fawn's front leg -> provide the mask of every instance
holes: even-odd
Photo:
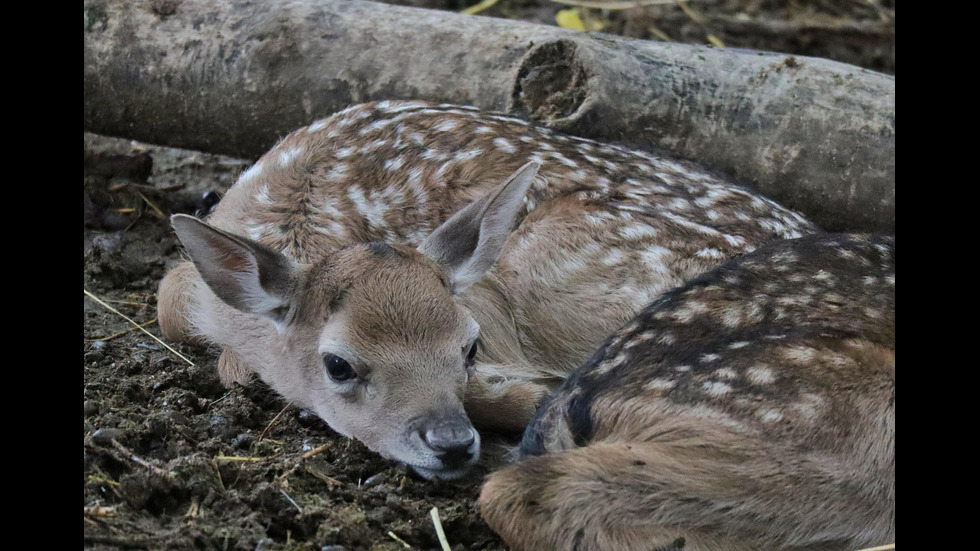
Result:
[[[218,361],[217,369],[220,381],[227,388],[232,388],[236,383],[243,386],[247,385],[253,378],[254,372],[245,362],[241,357],[227,347],[223,349]]]
[[[477,428],[492,431],[514,433],[521,433],[529,423],[538,407],[553,389],[544,385],[527,380],[515,379],[492,383],[487,382],[478,372],[471,377],[467,386],[464,401],[464,407],[471,421]]]

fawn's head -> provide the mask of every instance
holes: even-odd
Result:
[[[301,264],[260,243],[215,228],[187,215],[174,215],[172,224],[205,283],[219,299],[238,310],[271,320],[269,327],[283,347],[274,365],[253,365],[263,379],[287,398],[313,410],[336,431],[359,440],[378,453],[409,465],[426,478],[454,478],[462,475],[479,458],[480,438],[464,411],[462,399],[478,347],[479,326],[454,296],[483,276],[495,262],[512,227],[539,165],[528,163],[497,188],[462,209],[435,230],[417,249],[378,242],[354,244],[311,264]],[[250,350],[236,350],[248,363]],[[256,339],[255,346],[268,346],[268,339]]]

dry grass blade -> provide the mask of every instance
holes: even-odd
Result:
[[[552,0],[558,3],[578,7],[613,10],[623,10],[646,6],[659,5],[669,5],[678,4],[678,0],[645,0],[623,1],[610,1],[570,0]]]
[[[84,516],[99,517],[110,516],[114,514],[116,510],[117,506],[110,506],[106,507],[99,505],[89,507],[84,507]]]
[[[400,543],[404,546],[404,548],[410,549],[411,547],[409,544],[400,538],[395,534],[391,531],[389,531],[388,534],[391,538]]]
[[[87,290],[83,289],[85,295],[110,311],[118,315],[126,320],[152,338],[163,346],[168,350],[183,360],[191,366],[196,368],[196,366],[192,361],[185,357],[161,340],[141,327],[137,323],[114,308]]]
[[[119,486],[120,484],[119,482],[112,480],[92,475],[88,476],[88,480],[96,482],[101,484],[105,484],[111,486]]]
[[[156,323],[157,319],[153,319],[142,324],[108,336],[104,337],[89,339],[85,339],[86,342],[108,341],[122,336],[136,330],[141,330],[146,327]]]
[[[160,476],[169,478],[174,474],[154,465],[147,460],[137,455],[125,446],[113,438],[110,443],[118,450],[128,457],[132,461],[146,468]]]
[[[460,12],[461,13],[469,15],[473,15],[483,11],[491,7],[496,4],[500,0],[484,0],[479,3],[473,6],[468,7]]]
[[[442,549],[444,551],[451,551],[451,549],[442,526],[439,516],[437,507],[433,507],[430,512],[431,517]]]
[[[258,439],[259,441],[264,440],[274,425],[292,404],[291,402],[288,402],[279,412],[269,423],[265,428]]]
[[[335,479],[317,471],[309,467],[305,467],[305,471],[316,478],[324,482],[329,484],[333,484],[342,486],[346,484],[341,481]]]
[[[239,462],[256,462],[261,461],[266,458],[261,457],[247,456],[228,456],[221,455],[214,457],[214,461]]]
[[[299,512],[300,514],[304,513],[302,509],[284,489],[280,488],[279,490],[282,494]]]
[[[693,8],[689,6],[687,2],[683,0],[678,0],[676,3],[681,10],[695,23],[700,25],[704,25],[705,21],[705,17],[699,12]]]
[[[330,446],[330,444],[325,444],[306,452],[302,456],[303,459],[308,459],[327,450]]]
[[[159,207],[149,199],[141,192],[137,190],[137,193],[144,201],[153,211],[155,215],[161,220],[165,220],[168,218]]]

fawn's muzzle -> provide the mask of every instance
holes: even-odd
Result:
[[[440,420],[426,425],[420,432],[423,440],[427,446],[436,452],[436,456],[448,469],[457,469],[468,463],[475,454],[476,432],[470,424],[463,420]]]

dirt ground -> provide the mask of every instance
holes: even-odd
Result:
[[[124,319],[123,314],[158,337],[154,295],[167,267],[179,259],[179,249],[165,218],[173,212],[203,213],[252,161],[165,148],[85,133],[84,322],[84,545],[85,549],[354,550],[441,549],[430,511],[435,506],[452,550],[502,550],[507,549],[482,521],[474,505],[483,471],[456,482],[427,482],[371,453],[359,443],[337,435],[316,416],[287,403],[259,381],[227,391],[216,377],[217,350],[179,345],[174,352]],[[726,45],[832,58],[894,74],[894,3],[890,0],[815,1],[719,0],[677,5],[609,11],[581,8],[581,19],[602,25],[603,30],[631,36],[707,43],[709,34]],[[537,0],[502,0],[482,13],[553,24],[556,12],[569,6]],[[461,10],[470,4],[451,0],[421,0],[410,4]]]

